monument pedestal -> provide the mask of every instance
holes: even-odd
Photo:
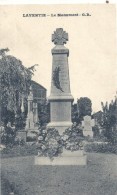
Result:
[[[86,166],[87,164],[87,155],[83,153],[84,152],[80,150],[78,151],[73,151],[73,152],[66,150],[64,150],[62,154],[60,155],[62,156],[54,157],[55,158],[51,160],[51,159],[47,157],[43,157],[37,156],[35,158],[35,165],[49,165],[54,166],[69,165],[77,165]]]
[[[55,101],[55,97],[50,97],[48,98],[50,102],[51,108],[50,114],[51,116],[51,122],[46,126],[49,128],[56,128],[59,132],[61,136],[62,134],[67,128],[72,126],[71,117],[71,101],[73,101],[73,99],[71,95],[70,97],[67,97],[70,99],[64,99],[64,97],[58,97],[57,101],[56,99]]]

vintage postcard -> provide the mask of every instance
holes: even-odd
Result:
[[[0,2],[0,98],[0,136],[1,142],[0,146],[1,154],[1,195],[92,195],[117,195],[117,76],[116,47],[117,40],[116,31],[116,4],[108,0],[103,3],[49,4],[4,4]]]

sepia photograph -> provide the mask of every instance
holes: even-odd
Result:
[[[0,149],[1,153],[0,157],[1,165],[1,195],[117,195],[117,77],[116,46],[117,42],[116,23],[116,4],[112,3],[108,0],[103,3],[51,4],[8,4],[4,5],[0,3],[0,100]]]

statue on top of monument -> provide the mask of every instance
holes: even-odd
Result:
[[[55,32],[54,30],[54,34],[52,34],[52,43],[53,41],[55,45],[62,45],[66,44],[66,43],[68,40],[68,32],[67,34],[65,30],[64,32],[62,28],[57,28]]]

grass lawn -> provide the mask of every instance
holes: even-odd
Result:
[[[2,176],[5,176],[10,182],[14,182],[16,190],[18,195],[117,195],[117,155],[112,154],[88,153],[88,163],[86,167],[78,166],[54,166],[56,167],[48,166],[34,166],[34,156],[26,157],[18,157],[3,159],[1,159]],[[1,195],[8,195],[5,193]],[[2,185],[4,184],[2,181]]]

